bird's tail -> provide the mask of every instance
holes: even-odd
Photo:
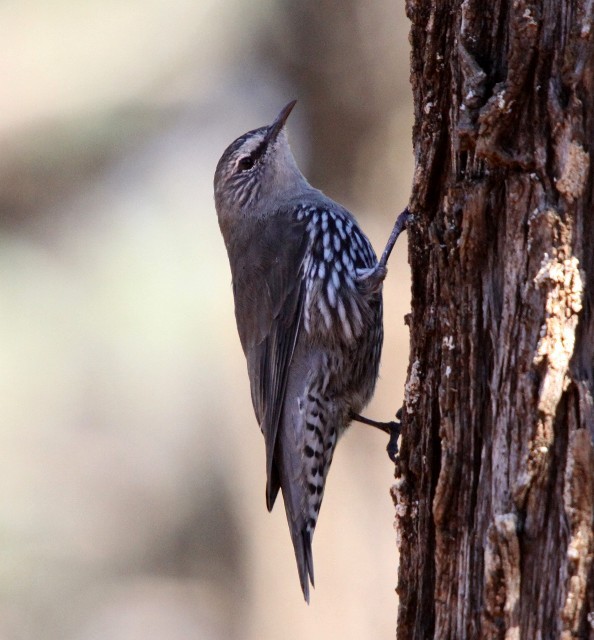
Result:
[[[315,526],[315,520],[307,517],[307,502],[308,496],[307,489],[301,480],[303,476],[300,460],[294,456],[292,451],[286,451],[282,445],[284,439],[281,439],[277,451],[277,465],[288,524],[294,549],[301,586],[305,600],[309,604],[309,585],[314,586],[314,574],[312,550],[312,538]]]
[[[312,550],[312,538],[313,530],[310,531],[305,525],[300,523],[298,517],[296,520],[288,504],[288,500],[285,499],[285,504],[290,531],[296,559],[300,582],[305,600],[309,605],[309,585],[314,586],[314,574]]]
[[[313,560],[311,542],[311,533],[306,529],[296,530],[290,523],[292,540],[295,552],[300,582],[305,600],[309,605],[309,583],[314,586],[314,579]]]

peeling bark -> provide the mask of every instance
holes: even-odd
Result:
[[[416,218],[409,231],[414,303],[407,322],[411,330],[411,361],[405,395],[404,425],[394,496],[400,555],[398,639],[561,639],[594,637],[594,403],[594,293],[594,179],[591,156],[594,133],[594,12],[592,0],[559,0],[542,4],[525,0],[466,1],[407,0],[407,12],[411,21],[412,81],[415,104],[414,140],[416,163],[411,209]]]

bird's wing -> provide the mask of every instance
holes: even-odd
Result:
[[[277,434],[284,405],[288,371],[301,325],[305,290],[303,275],[303,264],[308,238],[304,223],[295,219],[294,210],[282,212],[256,225],[255,232],[242,246],[235,248],[232,265],[236,317],[239,334],[247,360],[253,406],[265,439],[267,464],[267,482],[266,497],[268,510],[272,509],[280,485],[278,473],[274,463]]]

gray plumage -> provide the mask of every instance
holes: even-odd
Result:
[[[314,583],[311,543],[337,438],[370,400],[376,383],[383,335],[381,285],[386,272],[350,212],[309,185],[297,167],[286,138],[284,124],[295,103],[288,104],[271,125],[248,132],[233,142],[223,154],[216,169],[214,183],[216,208],[231,267],[237,327],[247,362],[254,410],[265,440],[267,467],[266,504],[271,511],[280,488],[283,497],[304,597],[309,602],[309,582]]]

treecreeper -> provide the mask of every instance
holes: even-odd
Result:
[[[399,216],[380,261],[351,212],[310,185],[297,166],[286,137],[285,123],[296,101],[288,103],[271,124],[245,133],[229,145],[218,162],[214,179],[215,205],[230,264],[237,326],[248,369],[254,410],[266,443],[266,504],[270,511],[281,489],[304,597],[309,603],[309,583],[314,584],[312,540],[323,497],[324,488],[338,438],[354,419],[376,426],[391,434],[389,452],[394,458],[399,430],[398,422],[380,423],[359,416],[373,395],[378,373],[383,337],[382,308],[382,286],[391,249],[410,217],[407,209]]]

